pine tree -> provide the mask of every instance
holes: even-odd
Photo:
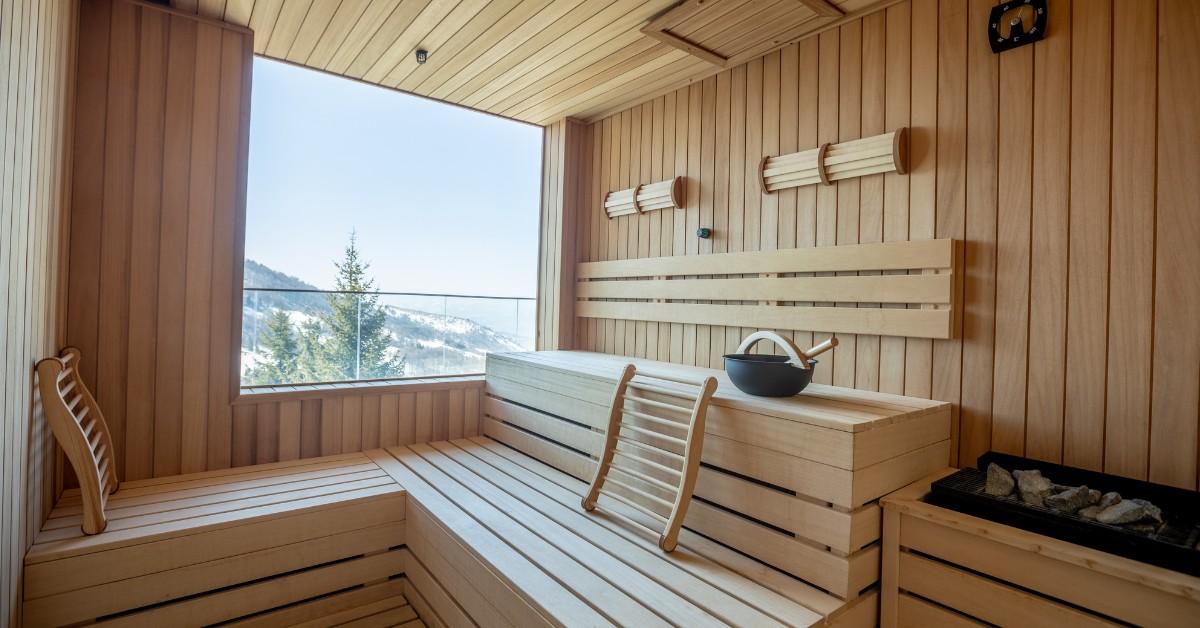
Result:
[[[298,381],[299,369],[300,346],[289,317],[285,311],[277,309],[272,311],[262,336],[261,345],[267,356],[267,361],[253,368],[248,374],[247,379],[255,385],[286,383]]]
[[[403,376],[405,365],[403,356],[389,355],[390,336],[386,326],[386,311],[380,306],[373,279],[368,276],[369,265],[361,260],[356,242],[356,235],[352,233],[342,260],[335,263],[338,273],[335,288],[338,292],[325,295],[330,307],[330,313],[321,317],[321,331],[329,334],[324,338],[310,338],[305,344],[315,344],[316,370],[328,373],[328,379],[345,380]]]

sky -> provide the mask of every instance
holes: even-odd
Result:
[[[339,260],[353,230],[380,291],[535,297],[536,288],[542,128],[537,127],[258,57],[254,58],[247,198],[246,257],[325,289],[334,288],[334,260]]]

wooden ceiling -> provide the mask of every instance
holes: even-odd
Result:
[[[684,0],[449,0],[170,0],[176,8],[252,28],[257,54],[536,124],[546,124],[567,116],[591,121],[755,57],[897,0]],[[428,62],[417,65],[414,52],[419,48],[429,51]]]

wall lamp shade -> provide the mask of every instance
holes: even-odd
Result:
[[[647,184],[639,185],[633,188],[611,192],[606,197],[604,201],[605,210],[609,218],[657,210],[682,207],[683,185],[683,177],[676,177],[668,180]]]
[[[785,155],[764,157],[760,165],[760,184],[764,193],[772,193],[780,190],[820,183],[829,185],[838,180],[875,174],[893,172],[903,174],[907,172],[907,129],[903,127],[888,133],[835,144],[825,144],[817,148]]]

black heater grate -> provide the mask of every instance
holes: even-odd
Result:
[[[985,493],[986,473],[982,470],[964,469],[933,483],[927,501],[936,505],[1059,539],[1193,575],[1200,575],[1200,493],[993,452],[980,456],[977,467],[984,469],[993,462],[1009,471],[1037,469],[1057,484],[1076,486],[1083,484],[1103,492],[1115,490],[1127,498],[1145,498],[1162,508],[1164,522],[1155,533],[1147,533],[1083,518],[1077,515],[1029,505],[1014,497],[1000,498]]]

